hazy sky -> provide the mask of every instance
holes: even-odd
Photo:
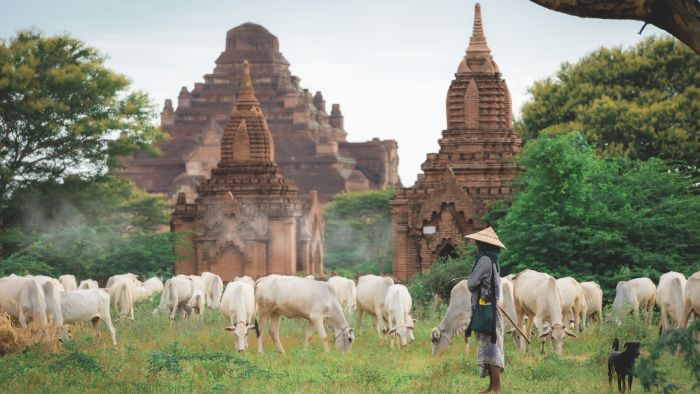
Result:
[[[231,1],[122,0],[118,1],[55,0],[37,1],[0,0],[0,37],[8,37],[20,29],[34,27],[47,34],[68,33],[96,47],[109,57],[108,66],[132,79],[134,88],[148,92],[161,109],[165,98],[176,98],[182,85],[191,88],[213,69],[215,59],[224,48],[226,31],[247,21],[261,24],[279,38],[281,51],[291,64],[292,73],[300,77],[302,86],[312,91],[321,90],[328,104],[341,103],[350,142],[377,138],[398,140],[400,161],[399,170],[404,185],[412,185],[427,153],[438,151],[437,141],[445,125],[445,95],[471,35],[475,0],[393,1],[376,0],[366,1],[269,1],[265,0]],[[650,24],[640,37],[641,22],[582,19],[548,10],[526,0],[481,0],[485,34],[493,55],[511,91],[516,117],[522,103],[528,99],[527,88],[533,81],[553,75],[562,62],[576,60],[600,46],[629,46],[647,36],[664,33]]]

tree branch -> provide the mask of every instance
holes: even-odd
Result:
[[[570,15],[589,18],[637,20],[652,24],[668,32],[687,45],[700,55],[700,1],[696,0],[529,0],[541,6]]]

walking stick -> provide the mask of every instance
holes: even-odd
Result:
[[[498,303],[497,305],[498,310],[507,318],[507,319],[515,328],[526,341],[528,345],[532,345],[530,340],[529,335],[525,335],[525,334],[521,329],[508,314]]]

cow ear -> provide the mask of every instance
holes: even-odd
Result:
[[[227,331],[233,331],[235,330],[235,326],[228,326],[230,327],[225,327],[224,330]]]
[[[564,333],[567,335],[574,338],[577,338],[577,335],[576,334],[572,332],[567,329],[566,330],[565,328]]]

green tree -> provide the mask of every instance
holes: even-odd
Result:
[[[700,58],[690,49],[672,37],[657,38],[651,37],[630,48],[601,48],[584,57],[575,64],[564,63],[554,77],[538,81],[528,90],[533,97],[523,105],[521,119],[515,124],[519,134],[525,141],[536,138],[541,132],[560,133],[579,131],[598,152],[608,155],[623,155],[632,159],[646,160],[652,157],[681,162],[697,168],[700,164]]]
[[[345,193],[336,195],[324,208],[325,217],[324,264],[327,270],[340,272],[347,275],[358,272],[386,273],[391,271],[391,212],[389,200],[394,194],[394,190],[372,190],[374,191]]]
[[[104,65],[104,56],[82,42],[66,35],[46,37],[35,31],[20,31],[16,36],[0,41],[0,213],[4,210],[13,193],[21,188],[47,181],[59,181],[68,175],[79,173],[84,176],[104,173],[109,166],[115,165],[118,156],[141,150],[154,151],[152,143],[163,136],[152,124],[155,112],[153,105],[144,93],[126,91],[130,83],[125,76],[113,72]]]
[[[580,134],[568,134],[552,137],[545,134],[526,144],[518,161],[525,171],[518,181],[522,190],[516,195],[508,212],[497,224],[497,231],[507,246],[502,256],[504,272],[517,272],[526,268],[548,272],[558,277],[571,275],[580,280],[598,280],[608,297],[618,280],[636,276],[649,276],[655,279],[662,273],[673,270],[687,274],[700,270],[700,251],[696,246],[700,240],[700,199],[692,193],[693,177],[671,170],[667,164],[655,159],[643,162],[626,159],[599,159]]]

